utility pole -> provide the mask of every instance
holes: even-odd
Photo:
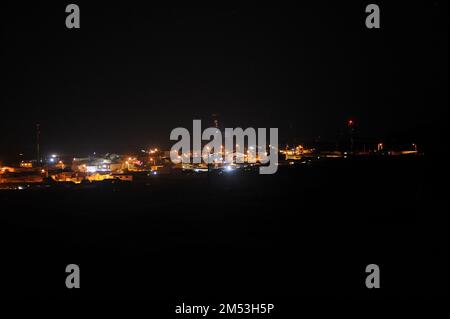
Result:
[[[353,120],[351,119],[347,122],[350,138],[350,151],[353,155],[354,147],[354,142],[355,128],[355,124]]]
[[[36,150],[37,162],[37,166],[40,167],[40,125],[39,122],[36,126]]]

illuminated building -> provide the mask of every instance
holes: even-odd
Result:
[[[23,168],[32,168],[33,166],[32,162],[30,161],[21,161],[20,163],[20,167]]]

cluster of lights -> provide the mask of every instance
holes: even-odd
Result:
[[[32,167],[32,163],[30,162],[21,161],[20,166],[24,168],[30,168]]]

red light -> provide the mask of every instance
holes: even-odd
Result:
[[[353,124],[353,120],[349,120],[348,122],[348,126],[352,126]]]

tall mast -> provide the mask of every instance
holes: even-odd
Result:
[[[40,125],[39,122],[36,126],[36,145],[37,165],[39,168],[40,164]]]

